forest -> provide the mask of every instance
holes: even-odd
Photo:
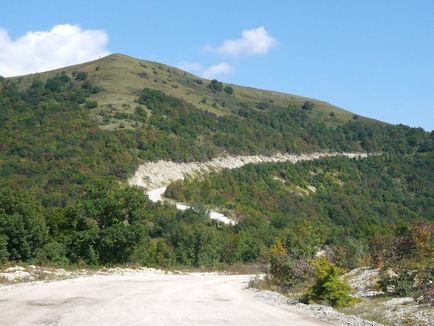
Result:
[[[182,202],[195,203],[202,206],[224,208],[238,218],[251,217],[266,221],[269,229],[281,239],[286,247],[313,254],[318,247],[328,247],[334,254],[334,259],[342,266],[353,268],[369,263],[370,250],[369,241],[375,236],[391,234],[415,220],[427,220],[434,223],[434,152],[404,156],[391,154],[369,157],[365,159],[352,159],[341,157],[333,157],[297,163],[270,163],[258,165],[248,165],[242,168],[215,173],[199,178],[193,178],[171,184],[166,191],[166,196]]]

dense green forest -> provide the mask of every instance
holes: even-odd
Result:
[[[106,179],[96,179],[87,183],[82,196],[73,203],[64,207],[46,208],[26,190],[1,189],[0,194],[0,261],[4,262],[8,260],[17,261],[34,262],[42,264],[91,266],[136,263],[147,266],[217,266],[224,263],[245,262],[253,262],[259,257],[262,243],[256,239],[256,228],[242,228],[236,229],[218,224],[209,218],[205,210],[197,209],[180,212],[171,206],[164,206],[150,202],[141,189],[121,185]]]
[[[310,252],[320,247],[329,246],[333,251],[336,259],[341,265],[352,268],[368,263],[369,251],[369,240],[376,235],[393,233],[395,229],[403,226],[416,219],[434,220],[434,152],[406,156],[389,154],[361,159],[354,159],[335,157],[297,163],[270,163],[258,165],[248,165],[239,169],[224,171],[220,173],[212,173],[206,176],[173,183],[167,188],[166,195],[180,201],[221,208],[225,208],[239,218],[250,216],[269,222],[269,229],[278,231],[287,248],[303,248],[302,252]],[[300,232],[298,228],[307,222],[317,229],[314,235]]]
[[[100,265],[133,262],[154,266],[191,265],[196,266],[215,266],[222,263],[251,262],[267,257],[276,238],[283,239],[288,247],[312,252],[322,245],[332,247],[340,264],[354,267],[364,261],[369,237],[376,233],[388,233],[395,227],[416,218],[433,219],[433,152],[434,133],[428,133],[419,128],[387,125],[354,116],[353,120],[332,128],[313,117],[311,104],[280,106],[270,101],[263,105],[250,106],[241,102],[239,110],[229,115],[218,115],[197,108],[192,104],[154,89],[145,88],[137,95],[134,113],[117,115],[117,120],[134,121],[135,128],[104,129],[89,112],[100,109],[93,96],[104,90],[87,77],[87,73],[62,73],[43,81],[35,77],[30,87],[23,89],[9,79],[1,79],[0,91],[0,261],[18,261],[43,263]],[[141,161],[164,159],[179,161],[207,160],[224,153],[245,154],[314,151],[356,151],[383,152],[380,156],[358,161],[336,158],[300,164],[248,166],[242,169],[174,185],[168,189],[168,195],[199,205],[209,204],[229,208],[241,221],[234,227],[220,225],[208,219],[206,210],[200,208],[181,213],[168,206],[150,203],[141,190],[127,187],[125,181]],[[226,96],[234,96],[235,89],[224,91]],[[100,113],[103,118],[106,113],[102,108]]]

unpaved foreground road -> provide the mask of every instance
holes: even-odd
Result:
[[[55,282],[30,285],[23,285],[0,288],[0,325],[180,325],[326,325],[324,323],[290,311],[287,306],[257,299],[251,291],[245,290],[249,277],[244,275],[224,275],[202,274],[176,275],[137,275],[120,276],[95,276]]]

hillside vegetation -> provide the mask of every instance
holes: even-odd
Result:
[[[367,242],[374,233],[385,233],[416,218],[432,219],[432,157],[434,134],[402,125],[394,126],[358,116],[323,102],[291,95],[248,88],[201,79],[172,67],[119,55],[113,55],[93,62],[40,74],[0,80],[0,260],[59,264],[102,265],[132,262],[155,266],[191,265],[196,266],[214,266],[239,262],[254,262],[267,258],[276,237],[283,239],[289,245],[296,241],[301,245],[305,239],[312,239],[311,226],[321,229],[317,241],[299,249],[312,251],[323,244],[333,247],[336,253],[336,261],[349,267],[365,262]],[[209,220],[206,211],[200,207],[183,213],[175,211],[173,207],[150,203],[141,190],[127,187],[126,181],[141,162],[164,159],[178,162],[205,161],[228,153],[236,155],[315,152],[355,151],[381,153],[384,155],[360,161],[338,158],[294,165],[268,165],[249,167],[171,186],[171,196],[185,199],[196,205],[218,205],[234,212],[240,221],[236,227],[223,226]],[[304,237],[296,240],[294,230]]]
[[[119,54],[113,54],[95,61],[42,73],[12,78],[11,80],[18,83],[20,89],[24,90],[31,86],[34,79],[38,79],[43,82],[64,72],[69,75],[75,72],[81,72],[86,74],[86,79],[96,84],[103,90],[90,96],[98,102],[98,107],[89,112],[94,118],[95,116],[106,129],[119,128],[121,122],[127,127],[134,128],[134,123],[113,117],[117,113],[133,114],[137,105],[136,101],[139,94],[144,88],[159,90],[170,96],[176,97],[201,110],[211,112],[220,116],[236,113],[241,109],[248,107],[262,110],[276,106],[281,107],[293,106],[302,107],[306,101],[312,103],[312,111],[317,120],[333,126],[349,121],[353,118],[353,114],[325,102],[289,94],[257,89],[230,84],[232,93],[225,91],[226,87],[219,88],[219,84],[215,84],[215,87],[208,87],[211,81],[190,74],[174,67],[155,62],[140,60]],[[109,121],[103,119],[99,114],[101,110],[114,118]],[[330,116],[330,112],[334,112],[334,117]]]
[[[252,217],[269,222],[271,233],[281,238],[287,248],[301,250],[303,255],[313,255],[318,248],[329,247],[335,255],[334,259],[342,266],[353,268],[369,263],[369,240],[375,236],[392,234],[396,230],[413,220],[426,219],[434,223],[434,152],[405,156],[399,156],[394,154],[357,159],[335,157],[297,163],[269,163],[258,165],[248,165],[242,168],[214,173],[198,178],[175,182],[168,187],[165,195],[179,201],[193,203],[202,206],[225,208],[239,218]],[[301,231],[302,226],[308,227]]]

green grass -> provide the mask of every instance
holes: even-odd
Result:
[[[207,87],[209,80],[203,79],[176,68],[155,62],[140,60],[120,54],[113,54],[91,62],[59,69],[38,74],[34,74],[11,78],[18,82],[21,89],[28,88],[36,77],[44,81],[55,76],[63,71],[69,74],[75,71],[83,71],[88,73],[88,78],[104,89],[90,98],[98,101],[98,107],[90,110],[93,116],[101,123],[101,127],[105,129],[130,128],[135,128],[133,122],[111,118],[109,122],[103,122],[102,113],[107,112],[111,114],[118,112],[133,113],[137,105],[136,100],[140,91],[144,88],[158,89],[169,95],[182,99],[200,109],[212,112],[218,115],[224,115],[231,114],[246,106],[255,109],[260,102],[267,102],[273,106],[286,107],[290,105],[301,107],[305,101],[311,101],[315,104],[312,114],[315,120],[323,122],[329,126],[336,126],[344,123],[352,119],[354,114],[325,102],[295,95],[272,91],[258,89],[230,84],[234,90],[234,95],[229,95],[224,92],[215,92]],[[330,116],[330,112],[334,112],[334,117]]]

